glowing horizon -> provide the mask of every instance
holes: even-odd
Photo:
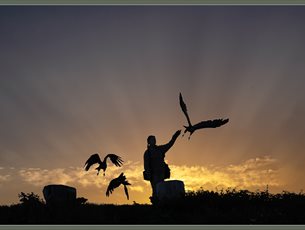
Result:
[[[183,179],[187,189],[208,188],[213,190],[217,186],[245,187],[253,190],[262,189],[268,184],[271,191],[299,191],[305,188],[304,173],[305,123],[303,119],[305,113],[304,50],[305,31],[303,24],[305,17],[305,7],[266,6],[262,7],[222,6],[157,6],[153,7],[95,6],[77,7],[43,6],[0,6],[1,51],[0,77],[0,174],[1,204],[17,202],[17,193],[33,191],[40,194],[44,183],[70,183],[76,186],[80,194],[90,201],[120,203],[127,202],[119,187],[109,199],[104,196],[106,179],[92,171],[85,174],[81,168],[92,153],[115,153],[121,156],[127,165],[117,169],[110,166],[107,181],[121,171],[132,181],[130,201],[147,202],[151,191],[149,185],[142,179],[143,159],[147,136],[152,134],[157,137],[157,144],[167,143],[175,131],[182,128],[186,121],[179,106],[179,91],[183,94],[192,122],[217,118],[230,118],[229,123],[217,129],[199,130],[188,141],[186,137],[180,138],[166,156],[172,170],[172,179]],[[198,180],[192,180],[189,171],[197,175]]]
[[[51,170],[36,168],[31,168],[11,169],[9,170],[13,175],[8,174],[0,177],[0,181],[3,185],[10,182],[14,178],[18,178],[22,183],[26,183],[32,186],[37,193],[43,198],[42,194],[42,190],[45,185],[52,184],[62,184],[76,187],[78,196],[81,197],[89,198],[88,202],[93,203],[105,203],[132,204],[134,200],[137,203],[149,203],[149,197],[151,190],[149,183],[142,180],[142,175],[143,167],[141,162],[133,162],[128,161],[125,165],[124,173],[127,177],[128,181],[132,184],[129,188],[130,194],[129,202],[123,194],[123,188],[118,187],[108,199],[105,195],[109,180],[119,175],[122,170],[117,167],[108,167],[105,177],[101,175],[97,176],[95,170],[85,171],[80,167],[57,168]],[[192,166],[182,165],[178,166],[170,164],[171,168],[172,180],[178,179],[184,181],[186,191],[196,191],[200,189],[211,190],[215,191],[218,190],[231,188],[240,189],[246,189],[251,191],[264,190],[268,185],[269,191],[275,191],[279,192],[282,185],[279,181],[279,175],[276,160],[266,156],[259,158],[250,159],[238,165],[229,165],[223,168],[213,166],[203,167],[198,165]],[[17,196],[9,203],[17,203]],[[2,205],[7,203],[1,200]],[[88,189],[92,190],[89,194]],[[260,178],[264,176],[263,180]]]

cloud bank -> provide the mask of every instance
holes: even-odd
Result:
[[[187,190],[197,190],[201,188],[210,190],[221,189],[230,187],[233,188],[254,190],[253,189],[265,189],[267,185],[275,188],[283,185],[279,177],[279,171],[277,167],[277,161],[269,156],[263,156],[265,157],[250,159],[237,165],[230,165],[222,168],[213,166],[209,167],[191,166],[193,167],[181,166],[172,166],[173,178],[183,180]]]
[[[5,182],[9,181],[11,179],[11,175],[5,174],[7,175],[0,175],[0,185]]]
[[[277,161],[268,156],[250,159],[237,165],[229,165],[223,168],[212,166],[206,167],[200,166],[170,165],[171,171],[171,179],[175,179],[184,181],[186,190],[197,190],[201,188],[208,190],[213,190],[223,188],[254,189],[262,189],[268,187],[278,187],[283,185],[279,177],[279,171],[277,167]],[[135,162],[127,161],[122,168],[111,166],[107,168],[105,177],[101,173],[98,177],[93,169],[86,172],[81,167],[58,168],[49,170],[37,168],[25,168],[18,171],[23,181],[35,186],[43,186],[49,184],[69,184],[78,187],[95,187],[99,189],[108,186],[110,180],[116,177],[123,171],[131,185],[130,188],[131,191],[143,192],[149,188],[149,183],[143,180],[142,174],[143,170],[143,166],[141,162]]]
[[[8,181],[11,180],[11,175],[7,174],[2,174],[1,171],[0,172],[0,185],[4,184],[3,183]],[[0,167],[0,170],[3,170],[4,170],[4,167]]]

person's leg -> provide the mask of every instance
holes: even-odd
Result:
[[[149,181],[151,182],[152,192],[152,196],[150,198],[151,203],[153,204],[157,203],[155,202],[156,198],[155,200],[156,194],[156,185],[153,180]]]
[[[156,196],[156,182],[155,184],[153,180],[151,180],[150,183],[151,183],[152,191],[152,197]]]
[[[152,203],[152,204],[156,204],[158,200],[157,195],[156,186],[159,182],[164,181],[163,176],[158,174],[154,175],[153,174],[151,182],[152,190],[152,197],[150,199]]]

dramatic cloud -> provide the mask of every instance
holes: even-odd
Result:
[[[11,179],[11,175],[7,174],[2,175],[4,174],[2,173],[4,172],[0,173],[0,185],[4,182],[6,182],[10,180]],[[4,171],[5,168],[4,167],[0,167],[0,170],[3,171]]]
[[[9,181],[11,179],[11,175],[5,174],[7,175],[0,175],[0,185],[5,182]]]
[[[186,190],[197,190],[201,188],[212,190],[231,187],[241,189],[262,189],[268,187],[277,187],[281,186],[278,174],[277,163],[275,159],[266,156],[260,158],[250,159],[238,165],[230,165],[223,168],[218,167],[184,166],[170,165],[172,178],[184,181]],[[48,184],[67,184],[84,187],[93,186],[97,188],[108,186],[110,180],[117,176],[123,171],[132,185],[130,191],[143,192],[149,189],[149,183],[143,180],[142,174],[143,170],[143,165],[139,162],[133,162],[127,161],[124,166],[124,169],[116,167],[108,167],[105,176],[101,175],[97,176],[96,171],[92,170],[85,172],[82,168],[72,167],[65,169],[61,169],[44,170],[37,168],[20,169],[19,173],[23,180],[35,186],[42,186]]]
[[[23,169],[19,170],[19,174],[23,180],[35,186],[42,186],[48,184],[65,184],[78,185],[83,187],[92,186],[99,188],[103,187],[108,186],[110,180],[120,175],[121,172],[124,172],[128,179],[129,182],[134,185],[130,188],[132,190],[141,191],[144,189],[140,186],[139,181],[141,181],[142,169],[140,162],[126,162],[124,166],[124,171],[120,168],[116,167],[108,167],[104,177],[102,170],[99,176],[96,175],[96,171],[92,169],[87,172],[82,169],[84,168],[76,167],[70,167],[66,169],[60,168],[49,170],[37,168],[31,168]]]
[[[214,190],[217,188],[219,189],[231,187],[231,188],[246,189],[263,189],[267,186],[276,188],[282,185],[280,182],[279,173],[277,167],[277,163],[275,159],[266,156],[261,158],[250,159],[238,165],[230,165],[226,167],[222,168],[216,167],[205,167],[195,166],[191,167],[183,166],[172,166],[172,172],[173,178],[179,179],[184,181],[187,190],[197,190],[202,187],[205,189]]]

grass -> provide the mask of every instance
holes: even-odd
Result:
[[[193,191],[187,192],[184,198],[174,202],[169,202],[161,206],[143,205],[136,204],[132,205],[110,205],[108,204],[100,205],[89,203],[79,203],[69,207],[64,207],[49,209],[39,197],[32,193],[20,197],[20,203],[8,206],[0,206],[0,224],[305,224],[305,194],[301,193],[292,193],[285,191],[278,194],[272,194],[267,191],[263,191],[251,192],[247,190],[242,190],[228,189],[215,192],[203,190]]]

